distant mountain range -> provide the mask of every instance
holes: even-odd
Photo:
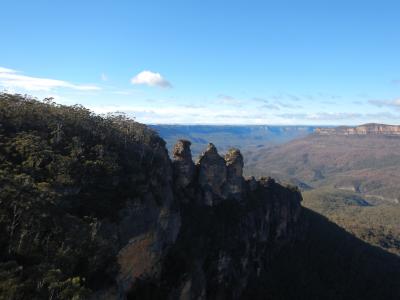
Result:
[[[304,137],[314,132],[317,127],[313,126],[292,126],[242,125],[154,125],[150,125],[151,128],[158,132],[163,139],[167,142],[167,147],[171,152],[173,144],[179,139],[186,139],[192,141],[192,151],[195,158],[206,148],[209,142],[215,144],[219,151],[226,152],[229,148],[234,147],[241,149],[256,149],[262,147],[267,147],[284,143],[297,138]]]

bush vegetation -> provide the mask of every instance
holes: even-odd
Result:
[[[152,156],[152,149],[164,146],[164,142],[152,131],[145,126],[120,115],[98,116],[81,106],[65,106],[56,104],[49,98],[41,102],[27,96],[2,94],[0,98],[0,299],[84,299],[92,290],[112,283],[117,267],[115,260],[115,247],[110,240],[103,239],[98,232],[100,219],[116,220],[118,209],[123,206],[126,200],[140,193],[140,184],[144,185],[152,164],[157,163],[157,157]]]

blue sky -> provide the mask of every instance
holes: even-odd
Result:
[[[98,113],[122,111],[144,123],[271,124],[355,124],[369,122],[400,124],[400,1],[317,0],[267,1],[199,1],[39,1],[1,0],[0,5],[1,16],[0,21],[0,89],[33,95],[39,98],[51,96],[59,103],[84,105]]]

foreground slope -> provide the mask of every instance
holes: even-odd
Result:
[[[170,160],[163,141],[145,126],[120,117],[99,117],[79,106],[69,107],[39,102],[26,97],[2,94],[0,98],[0,258],[0,299],[295,299],[399,299],[400,262],[398,257],[363,243],[320,216],[301,207],[301,195],[297,189],[282,186],[269,177],[259,180],[242,178],[243,158],[239,151],[232,149],[222,158],[211,143],[200,156],[197,165],[193,163],[189,141],[177,141]]]

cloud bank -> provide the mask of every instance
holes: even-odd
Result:
[[[91,91],[101,89],[97,86],[93,85],[80,85],[71,83],[66,81],[46,78],[35,77],[23,75],[19,72],[15,70],[2,67],[0,67],[0,86],[4,88],[11,89],[18,88],[23,89],[29,91],[49,91],[53,90],[57,88],[66,88],[75,90],[86,91]]]

